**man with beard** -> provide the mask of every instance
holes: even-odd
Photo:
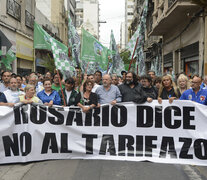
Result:
[[[6,106],[13,107],[15,103],[18,103],[20,101],[19,96],[23,94],[23,92],[19,91],[18,90],[18,84],[16,78],[11,78],[9,82],[9,89],[5,91],[4,92],[0,97],[0,105],[2,106]]]
[[[112,84],[111,85],[112,81],[111,78],[109,74],[107,74],[103,76],[102,81],[103,85],[101,85],[101,86],[97,88],[96,93],[98,97],[98,103],[102,104],[106,104],[109,103],[113,105],[114,105],[118,102],[121,102],[121,94],[118,87]]]
[[[152,87],[152,78],[148,75],[144,75],[140,78],[141,80],[142,88],[146,94],[149,99],[148,98],[148,102],[152,102],[154,100],[152,99],[157,99],[157,96],[158,94],[155,88],[154,87],[153,85]]]
[[[145,93],[142,88],[140,84],[139,84],[135,73],[129,72],[126,75],[126,79],[124,83],[119,86],[120,91],[122,95],[122,102],[129,102],[131,101],[137,103],[143,103],[147,101],[151,102],[150,101],[150,100]]]

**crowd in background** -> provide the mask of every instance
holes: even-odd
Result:
[[[156,99],[160,104],[164,100],[168,99],[170,104],[175,100],[191,100],[204,105],[207,105],[207,75],[203,79],[199,76],[195,75],[190,78],[183,73],[178,74],[175,78],[171,73],[165,74],[161,77],[157,77],[154,71],[149,71],[144,75],[138,76],[133,72],[122,71],[120,77],[113,73],[112,75],[106,74],[102,76],[101,72],[97,71],[93,74],[82,74],[78,68],[77,73],[75,77],[66,78],[64,79],[62,74],[59,72],[54,73],[48,72],[44,74],[33,72],[28,75],[23,76],[6,71],[1,73],[0,94],[0,105],[11,107],[20,102],[25,104],[34,103],[43,104],[47,106],[59,105],[64,106],[69,106],[73,105],[78,106],[85,112],[87,112],[91,109],[98,107],[102,104],[107,104],[109,103],[113,105],[120,102],[129,102],[140,103],[151,102]]]

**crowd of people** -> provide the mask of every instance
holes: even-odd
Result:
[[[54,73],[48,72],[45,75],[33,72],[26,76],[17,75],[10,72],[6,71],[1,73],[0,94],[0,105],[13,107],[15,104],[20,102],[25,104],[38,103],[48,106],[58,105],[63,106],[78,106],[86,113],[91,109],[98,107],[103,104],[109,104],[114,105],[121,102],[133,102],[138,104],[147,102],[151,103],[153,100],[157,100],[161,104],[163,100],[169,100],[169,104],[176,100],[190,100],[207,106],[207,75],[203,79],[199,76],[195,75],[191,78],[188,77],[183,73],[178,74],[176,78],[169,74],[165,74],[161,77],[157,77],[154,71],[148,71],[146,74],[139,77],[133,72],[121,71],[122,76],[121,77],[114,74],[110,75],[106,74],[102,76],[101,72],[97,71],[93,74],[82,74],[78,70],[76,77],[72,77],[63,79],[63,75],[59,72]]]

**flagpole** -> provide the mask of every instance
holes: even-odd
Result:
[[[58,77],[61,90],[61,93],[63,97],[64,106],[66,106],[66,104],[65,97],[63,92],[62,85],[59,73],[59,70],[56,70],[57,72]]]
[[[130,71],[131,65],[133,61],[134,57],[135,51],[136,50],[139,38],[139,36],[136,41],[136,42],[133,53],[132,58],[129,65],[128,72]]]
[[[108,57],[108,61],[107,68],[107,73],[108,75],[109,67],[109,61],[110,57]]]

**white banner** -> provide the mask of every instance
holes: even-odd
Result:
[[[49,108],[45,106],[33,105],[20,105],[13,108],[5,107],[1,107],[0,114],[0,164],[10,163],[36,161],[50,159],[103,159],[116,160],[139,161],[147,160],[153,162],[203,165],[207,165],[207,106],[188,101],[175,101],[171,104],[164,100],[161,106],[156,100],[152,103],[139,104],[127,103],[121,103],[114,106],[108,105],[104,105],[99,109],[95,109],[90,113],[82,113],[78,107],[54,108]]]

